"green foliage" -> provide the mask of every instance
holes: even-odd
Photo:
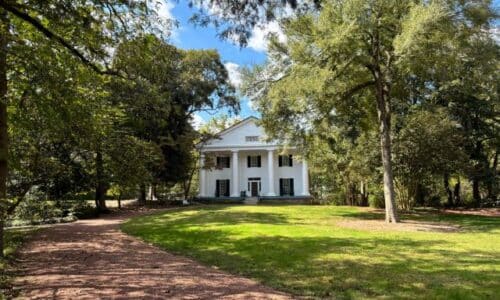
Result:
[[[304,206],[212,206],[195,209],[183,209],[135,218],[122,225],[123,230],[169,251],[189,256],[204,264],[217,266],[223,270],[257,279],[261,282],[299,297],[353,299],[375,298],[402,299],[494,298],[497,292],[500,261],[497,245],[500,241],[499,218],[459,215],[446,215],[433,212],[425,212],[403,215],[403,219],[423,222],[434,221],[441,225],[449,224],[460,226],[461,232],[437,232],[382,230],[373,228],[370,221],[375,219],[383,223],[383,214],[350,207]],[[346,222],[367,222],[371,224],[357,229],[350,229],[343,226]]]
[[[24,201],[17,207],[15,215],[13,217],[15,221],[20,220],[33,224],[48,222],[57,218],[66,217],[63,213],[63,209],[54,201],[47,201],[31,198],[29,198]],[[18,225],[20,222],[14,222],[13,226],[14,225]]]
[[[190,124],[191,115],[198,110],[228,108],[238,110],[238,103],[234,95],[234,88],[229,84],[227,72],[218,55],[214,50],[180,50],[151,35],[146,35],[119,45],[114,62],[115,67],[125,70],[129,77],[127,80],[115,79],[110,85],[112,99],[124,107],[126,121],[124,125],[130,133],[138,138],[156,144],[162,155],[161,166],[153,171],[154,180],[169,184],[174,184],[188,178],[191,170],[190,166],[193,160],[192,151],[197,135]]]
[[[402,121],[402,127],[395,136],[394,149],[394,160],[396,183],[396,190],[398,194],[398,203],[401,209],[409,210],[416,204],[417,190],[423,186],[431,187],[433,175],[440,178],[445,174],[459,172],[465,169],[467,158],[461,146],[463,142],[457,123],[450,120],[445,111],[417,111],[412,113]],[[432,198],[432,195],[427,195],[427,198]]]
[[[76,201],[71,204],[70,208],[69,208],[72,215],[79,219],[89,219],[98,217],[98,212],[95,207],[91,206],[87,201]]]
[[[483,198],[496,199],[500,180],[498,173],[498,122],[495,118],[498,114],[498,61],[500,47],[492,38],[488,30],[496,15],[488,1],[384,1],[345,0],[341,1],[325,1],[320,12],[295,16],[282,23],[288,41],[281,44],[277,38],[271,39],[269,59],[264,65],[245,71],[244,92],[255,102],[262,117],[262,123],[271,138],[293,145],[306,152],[311,163],[311,183],[319,200],[345,197],[345,203],[366,203],[366,199],[380,195],[382,173],[390,174],[389,160],[380,160],[380,138],[384,148],[391,150],[391,142],[396,146],[392,164],[396,173],[399,207],[407,209],[414,205],[441,205],[449,190],[442,177],[465,177],[471,180],[477,207]],[[392,125],[391,136],[382,134]],[[420,197],[425,197],[427,201],[416,201]]]

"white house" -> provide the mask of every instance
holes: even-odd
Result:
[[[257,125],[255,117],[248,117],[218,134],[218,138],[211,140],[198,147],[201,153],[200,170],[199,199],[210,199],[219,198],[244,200],[244,198],[255,197],[262,200],[267,199],[301,199],[310,198],[307,162],[299,158],[293,150],[286,153],[281,153],[282,147],[276,143],[268,143],[264,141],[265,135],[263,128]]]

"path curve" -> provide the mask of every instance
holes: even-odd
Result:
[[[119,223],[137,214],[128,212],[93,220],[82,220],[74,223],[57,225],[42,230],[33,237],[19,253],[18,275],[14,281],[14,288],[19,291],[19,299],[194,299],[290,299],[288,295],[273,290],[249,279],[233,275],[202,265],[188,258],[171,254],[123,233],[119,229]]]

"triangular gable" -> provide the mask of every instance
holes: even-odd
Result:
[[[258,118],[251,116],[241,121],[222,131],[217,134],[218,138],[210,140],[201,147],[207,149],[213,148],[216,149],[230,147],[242,148],[243,147],[251,147],[273,145],[265,142],[265,132],[263,128],[257,124]],[[256,136],[258,140],[254,140]]]

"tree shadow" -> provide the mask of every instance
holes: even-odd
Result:
[[[281,213],[263,212],[243,212],[226,210],[222,208],[207,208],[196,214],[173,220],[152,219],[133,226],[127,226],[126,231],[140,236],[146,240],[171,251],[194,258],[202,263],[219,267],[230,272],[254,278],[270,286],[299,295],[319,297],[362,298],[386,297],[391,298],[486,298],[495,296],[498,290],[500,258],[497,252],[484,250],[469,252],[454,249],[456,241],[448,241],[446,235],[419,236],[419,240],[411,238],[411,233],[384,234],[343,231],[330,237],[314,236],[314,228],[302,236],[292,236],[296,227],[280,225],[301,224]],[[494,229],[496,223],[487,217],[468,216],[455,220],[472,231],[478,228]],[[342,210],[332,214],[341,217],[368,219],[372,220],[383,218],[383,213]],[[273,225],[277,231],[265,233],[253,232],[240,234],[241,227],[226,227],[243,223],[250,231],[252,224]],[[422,218],[429,221],[440,215],[430,216],[409,216],[409,218]]]
[[[472,232],[490,232],[500,229],[500,217],[474,215],[458,214],[445,213],[437,211],[413,211],[411,212],[406,212],[400,213],[401,221],[410,221],[446,223],[459,226],[461,232],[471,233]],[[366,220],[385,220],[385,215],[383,210],[375,210],[373,211],[344,211],[338,215],[343,217]]]

